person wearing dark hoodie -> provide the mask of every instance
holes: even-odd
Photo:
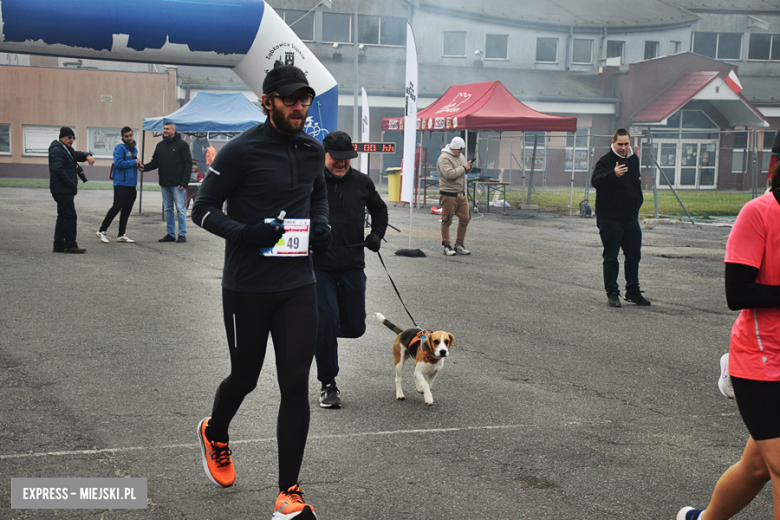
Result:
[[[137,183],[137,170],[141,162],[137,157],[137,149],[132,128],[128,126],[121,129],[122,142],[117,144],[113,153],[113,186],[114,194],[113,205],[108,211],[99,229],[96,234],[102,243],[109,243],[106,233],[111,223],[116,216],[121,210],[117,242],[122,243],[131,243],[135,242],[126,235],[126,226],[137,195],[136,187]]]
[[[315,353],[317,368],[317,376],[321,384],[320,407],[325,408],[340,408],[341,402],[336,384],[336,377],[339,371],[338,360],[338,338],[360,338],[366,330],[366,284],[364,247],[374,252],[378,252],[388,224],[387,206],[378,194],[372,181],[366,174],[351,168],[351,159],[358,157],[349,135],[341,131],[333,131],[326,136],[322,143],[326,153],[324,172],[328,195],[329,219],[333,240],[333,246],[323,253],[314,254],[313,261],[317,284],[318,314],[318,335]],[[364,237],[365,209],[371,214],[371,233]]]
[[[639,210],[643,202],[641,186],[639,160],[630,147],[630,135],[626,129],[621,128],[614,133],[610,151],[599,159],[594,169],[591,184],[596,190],[596,209],[597,225],[603,245],[603,276],[609,307],[621,307],[618,281],[619,267],[618,255],[621,247],[625,258],[624,265],[626,284],[625,300],[644,307],[652,304],[642,296],[638,276],[638,268],[641,255],[642,234],[638,219]]]
[[[57,204],[57,217],[54,236],[53,252],[76,253],[85,253],[86,249],[79,247],[76,240],[77,232],[77,215],[75,210],[74,199],[78,190],[78,177],[84,182],[88,180],[77,163],[86,161],[90,166],[94,165],[94,159],[91,153],[74,150],[75,133],[70,127],[61,127],[58,140],[53,141],[50,146],[48,152],[50,179],[50,192]]]
[[[140,169],[145,172],[154,170],[159,168],[159,183],[161,187],[167,230],[167,234],[158,242],[186,242],[186,223],[185,192],[189,182],[191,172],[192,160],[189,146],[176,131],[176,124],[169,121],[163,125],[163,139],[156,147],[150,162],[142,165]],[[179,232],[177,238],[176,229],[176,220],[178,220]],[[174,215],[174,205],[176,212],[176,219]]]

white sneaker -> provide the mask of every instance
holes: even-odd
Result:
[[[99,230],[96,232],[96,236],[100,239],[101,242],[105,243],[109,243],[109,241],[107,237],[105,232]]]
[[[456,254],[463,255],[468,255],[472,252],[468,250],[462,245],[455,244],[455,250]]]
[[[721,374],[718,383],[718,387],[721,393],[726,397],[732,399],[734,398],[734,391],[731,379],[729,374],[728,363],[729,354],[725,353],[720,359]]]
[[[131,239],[125,234],[117,238],[117,242],[124,243],[134,243],[135,241]]]
[[[457,254],[452,246],[448,244],[443,246],[443,254],[447,256],[454,256]]]

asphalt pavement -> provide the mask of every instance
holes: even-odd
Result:
[[[729,227],[645,222],[640,279],[651,307],[608,308],[601,280],[601,247],[594,220],[518,209],[474,215],[466,240],[471,256],[445,257],[441,251],[438,218],[428,210],[390,205],[390,223],[402,231],[390,230],[380,253],[412,316],[421,327],[451,331],[455,343],[433,390],[435,405],[428,407],[414,388],[411,365],[405,370],[406,401],[395,400],[392,333],[372,316],[378,311],[403,328],[412,325],[377,256],[367,251],[367,330],[363,338],[340,341],[341,410],[319,409],[316,375],[313,369],[309,391],[312,416],[308,445],[300,477],[306,500],[315,506],[320,520],[625,519],[672,519],[683,505],[705,507],[718,476],[739,458],[748,435],[733,401],[723,397],[716,388],[721,353],[727,352],[730,328],[737,315],[726,307],[722,264]],[[224,242],[189,221],[187,244],[157,243],[164,234],[159,192],[144,192],[144,215],[134,211],[126,231],[136,244],[115,243],[117,220],[109,230],[110,244],[100,243],[94,234],[111,203],[112,191],[84,191],[76,197],[80,245],[88,250],[83,256],[51,253],[56,205],[46,189],[0,188],[0,453],[0,518],[123,519],[270,519],[277,491],[276,417],[279,397],[271,348],[259,381],[230,427],[237,482],[228,490],[213,485],[203,473],[196,436],[197,423],[210,412],[216,386],[229,372],[220,290]],[[11,509],[11,479],[32,477],[129,477],[149,479],[147,508],[136,510],[53,510]],[[771,518],[772,502],[768,487],[737,518]],[[426,252],[426,258],[395,256],[393,252],[411,247]]]

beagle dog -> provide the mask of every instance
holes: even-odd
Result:
[[[377,318],[386,326],[397,334],[393,347],[396,376],[396,398],[403,401],[405,397],[402,388],[402,372],[404,363],[407,358],[415,360],[414,378],[417,391],[424,394],[425,403],[430,406],[434,403],[431,389],[436,378],[444,363],[444,359],[449,356],[449,350],[454,342],[454,336],[449,332],[425,330],[418,328],[411,328],[403,330],[388,320],[380,313],[376,313]]]

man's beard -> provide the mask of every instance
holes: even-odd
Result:
[[[293,122],[289,119],[285,119],[285,115],[280,111],[273,110],[270,115],[274,126],[280,133],[291,135],[302,131],[306,120],[308,110],[307,108],[299,112],[293,112],[288,116],[291,117],[294,115],[301,115],[302,119],[298,122]]]

